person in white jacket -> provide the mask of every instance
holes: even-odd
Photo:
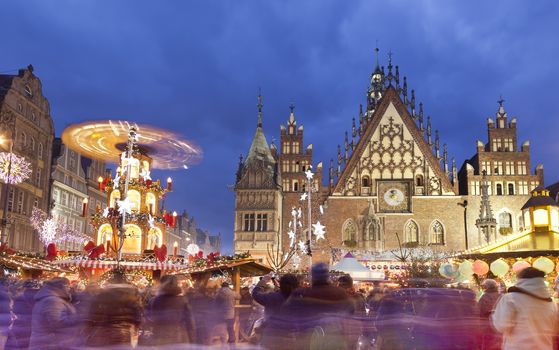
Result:
[[[504,335],[502,349],[507,350],[523,350],[527,349],[540,350],[554,349],[554,339],[557,332],[558,314],[557,307],[550,296],[550,292],[544,281],[545,272],[529,266],[518,274],[518,281],[515,286],[509,288],[506,294],[501,297],[492,316],[492,323],[496,330]]]

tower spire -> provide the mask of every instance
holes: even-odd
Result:
[[[427,119],[427,126],[426,131],[427,137],[427,141],[430,147],[432,146],[431,130],[431,126],[430,117],[428,114]]]
[[[262,99],[261,90],[259,87],[258,100],[258,105],[257,103],[258,111],[258,118],[257,127],[261,128],[262,126],[262,106],[263,108]]]

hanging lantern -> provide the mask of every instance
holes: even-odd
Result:
[[[474,274],[472,261],[466,260],[459,264],[459,266],[458,269],[461,275],[468,277]]]
[[[490,268],[491,272],[496,276],[501,277],[505,275],[509,270],[510,268],[508,264],[502,259],[497,259],[491,263]]]
[[[532,265],[533,267],[542,271],[546,273],[547,274],[553,271],[555,266],[555,265],[551,259],[544,257],[538,257],[540,258],[536,259]]]
[[[517,261],[513,264],[512,268],[515,273],[518,273],[526,268],[532,266],[526,261],[521,260],[522,261]]]
[[[486,275],[489,271],[489,267],[487,263],[481,260],[476,260],[475,262],[474,260],[473,266],[472,268],[474,273],[479,276]]]

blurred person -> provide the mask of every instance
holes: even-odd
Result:
[[[118,270],[113,270],[113,275],[106,286],[93,298],[89,310],[85,345],[91,347],[115,346],[119,345],[128,346],[132,345],[137,341],[139,328],[142,318],[142,306],[139,293],[136,287],[128,283],[124,271]]]
[[[364,332],[364,326],[368,326],[367,322],[364,322],[364,319],[367,315],[365,298],[361,294],[355,291],[353,279],[350,275],[346,274],[339,277],[338,280],[338,286],[344,289],[352,303],[352,311],[353,317],[344,319],[344,330],[349,349],[356,349],[360,337],[365,333],[371,333],[369,332]]]
[[[25,280],[23,284],[21,292],[14,299],[12,310],[14,319],[10,330],[6,347],[9,349],[28,349],[31,334],[32,314],[33,307],[35,303],[34,299],[40,287],[39,283],[34,280]]]
[[[515,286],[509,288],[507,292],[498,300],[492,319],[495,329],[503,335],[502,350],[535,349],[542,350],[554,348],[554,338],[557,332],[557,324],[558,318],[557,306],[553,302],[545,282],[545,272],[529,266],[517,274],[518,280]]]
[[[490,321],[492,313],[494,312],[495,306],[500,296],[499,289],[499,285],[494,279],[485,279],[482,284],[482,288],[484,292],[478,302],[481,321],[481,350],[499,350],[502,342],[500,335],[491,328]]]
[[[295,333],[296,341],[294,345],[286,343],[284,348],[289,348],[293,345],[295,349],[345,349],[346,345],[343,336],[339,317],[345,317],[353,312],[353,304],[344,289],[332,285],[329,281],[329,266],[324,263],[317,263],[311,267],[311,288],[300,288],[292,292],[282,308],[282,313],[287,317],[286,321],[292,328],[291,332]]]
[[[209,278],[208,273],[196,281],[194,288],[190,289],[187,296],[190,303],[192,314],[194,318],[194,324],[196,332],[195,342],[199,344],[209,345],[211,341],[210,334],[211,328],[214,321],[215,315],[217,315],[217,310],[215,310],[215,300],[210,294],[209,290],[207,287],[207,282]]]
[[[74,328],[76,321],[76,311],[74,307],[70,302],[69,285],[68,279],[64,278],[55,278],[45,282],[43,286],[36,294],[34,298],[35,302],[32,311],[31,337],[30,338],[29,349],[69,349],[75,346],[75,337]]]
[[[371,316],[375,316],[377,312],[380,305],[381,299],[383,298],[384,294],[384,290],[380,286],[378,282],[374,282],[374,285],[367,296],[366,300],[368,308],[369,308],[369,315]]]
[[[177,277],[173,275],[166,275],[161,278],[159,287],[156,296],[150,301],[147,314],[152,327],[153,334],[151,338],[150,344],[155,346],[171,344],[179,344],[195,342],[195,329],[190,306],[186,297],[181,295],[182,291],[178,283]]]
[[[7,341],[9,328],[11,324],[12,318],[12,293],[10,289],[10,284],[8,279],[2,278],[0,281],[0,345],[5,345]]]
[[[226,325],[228,337],[228,343],[236,343],[234,325],[235,307],[236,301],[242,299],[239,293],[233,291],[230,287],[229,283],[223,282],[217,294],[216,299],[216,303],[219,308],[218,312],[222,313],[223,317],[223,321]]]

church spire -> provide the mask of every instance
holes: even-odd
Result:
[[[258,108],[258,116],[257,127],[260,128],[262,127],[262,108],[263,106],[262,101],[262,97],[260,88],[259,87],[258,102],[257,106]]]

